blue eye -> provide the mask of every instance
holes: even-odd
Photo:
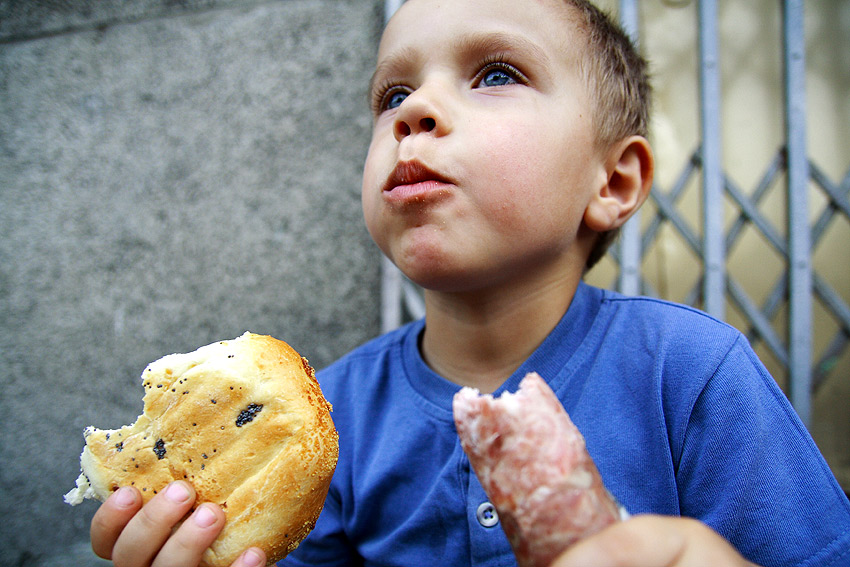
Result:
[[[512,65],[501,61],[496,61],[485,65],[478,73],[473,83],[475,88],[496,87],[517,84],[528,85],[528,80],[524,74]]]
[[[384,97],[385,105],[385,109],[393,109],[398,108],[407,97],[409,93],[402,91],[396,91],[390,93]]]
[[[395,83],[391,83],[384,86],[376,87],[371,98],[372,111],[374,115],[378,115],[386,111],[395,109],[399,107],[409,95],[412,90],[407,87]]]
[[[495,86],[503,86],[508,84],[512,84],[517,82],[516,80],[503,70],[498,69],[487,72],[481,80],[481,85],[490,87]]]

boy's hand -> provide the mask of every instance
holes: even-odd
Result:
[[[218,506],[208,503],[202,504],[174,531],[173,527],[190,511],[195,499],[194,491],[189,483],[177,481],[155,496],[144,507],[138,490],[132,487],[124,487],[112,494],[100,507],[93,518],[91,526],[91,538],[93,551],[100,557],[113,560],[116,567],[178,567],[197,566],[203,553],[213,542],[224,526],[225,516]],[[241,555],[231,567],[258,567],[265,564],[266,558],[261,550],[252,548]]]
[[[574,545],[553,563],[553,567],[756,567],[745,559],[724,539],[708,527],[696,520],[684,518],[648,515],[642,515],[614,524]]]

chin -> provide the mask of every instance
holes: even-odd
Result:
[[[443,266],[417,266],[413,268],[409,266],[399,266],[399,268],[406,277],[415,284],[425,289],[435,291],[450,291],[457,284],[455,275],[446,272]]]
[[[439,265],[418,266],[414,269],[402,269],[402,271],[409,280],[426,290],[434,292],[450,294],[467,294],[481,291],[496,283],[495,279],[469,269],[469,267],[452,269],[446,264]]]
[[[410,246],[384,249],[386,255],[410,281],[423,288],[434,292],[461,293],[473,291],[491,281],[493,274],[482,266],[476,266],[471,263],[471,259],[463,254],[452,253],[439,244],[421,240]]]
[[[390,258],[407,279],[423,289],[442,292],[449,292],[458,290],[463,287],[463,282],[464,278],[455,271],[448,268],[445,263],[437,262],[433,263],[415,262],[398,262],[394,259]]]

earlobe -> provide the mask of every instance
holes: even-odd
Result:
[[[611,149],[606,162],[606,180],[596,191],[585,211],[584,220],[587,227],[596,232],[605,232],[622,226],[634,212],[638,210],[648,196],[651,187],[654,171],[654,158],[648,141],[643,136],[631,136],[614,145]]]

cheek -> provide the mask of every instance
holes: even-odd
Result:
[[[371,147],[364,165],[361,188],[361,204],[364,221],[369,232],[376,241],[380,235],[379,230],[378,219],[380,192],[378,188],[379,183],[377,170],[381,169],[376,165]]]
[[[482,197],[493,219],[508,229],[554,223],[563,224],[565,215],[573,218],[576,199],[570,194],[576,173],[570,165],[575,158],[565,154],[563,141],[556,141],[551,135],[541,135],[541,128],[522,124],[514,124],[492,129],[484,139],[489,140],[484,152],[488,157],[485,171],[486,183]]]
[[[387,153],[382,149],[382,145],[380,139],[374,135],[370,145],[364,162],[361,189],[361,201],[365,214],[369,211],[373,211],[375,206],[375,199],[381,196],[381,186],[392,165],[388,166],[384,163],[386,159],[382,157]]]

